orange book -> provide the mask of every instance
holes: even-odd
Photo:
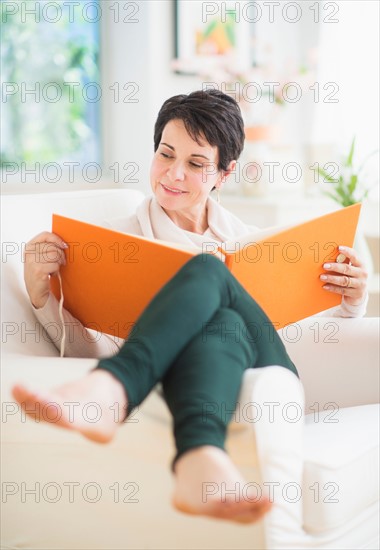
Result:
[[[122,338],[126,338],[136,320],[156,293],[193,256],[200,253],[200,249],[184,248],[179,245],[123,233],[54,214],[52,231],[70,245],[66,252],[67,265],[61,267],[62,286],[64,298],[64,307],[86,327]],[[258,240],[255,234],[223,244],[218,250],[225,259],[225,264],[248,292],[263,308],[277,329],[339,304],[341,300],[340,295],[323,290],[323,282],[318,278],[324,271],[322,264],[328,261],[335,261],[339,253],[338,248],[340,244],[352,246],[354,239],[361,205],[357,204],[297,225]],[[59,299],[60,289],[57,277],[51,277],[52,293]],[[209,252],[217,252],[210,243]]]

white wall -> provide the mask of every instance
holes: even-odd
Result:
[[[373,151],[379,148],[379,34],[378,30],[379,16],[379,3],[369,0],[363,0],[359,3],[343,1],[337,2],[339,9],[339,24],[334,26],[323,26],[322,31],[320,49],[321,66],[318,76],[321,81],[335,81],[339,86],[338,103],[332,104],[321,102],[316,106],[313,130],[313,140],[318,143],[325,141],[335,144],[338,151],[347,154],[353,137],[356,136],[356,146],[355,157],[358,163]],[[372,195],[378,197],[378,156],[374,156],[368,164],[368,183],[377,183]]]

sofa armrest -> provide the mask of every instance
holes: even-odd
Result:
[[[289,354],[296,366],[305,389],[306,403],[306,413],[325,410],[334,407],[340,408],[379,402],[379,318],[351,318],[311,317],[283,329],[280,334]]]

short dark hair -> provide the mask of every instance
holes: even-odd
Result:
[[[203,136],[211,146],[217,146],[219,155],[218,170],[227,170],[230,162],[239,158],[244,146],[244,125],[239,105],[233,98],[218,90],[210,89],[195,91],[187,95],[183,94],[174,96],[165,101],[158,114],[154,130],[154,151],[156,152],[161,140],[163,131],[168,122],[175,119],[182,120],[187,131],[191,138],[201,145],[200,140]]]

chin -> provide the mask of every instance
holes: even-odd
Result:
[[[162,208],[166,210],[171,210],[175,211],[179,209],[184,207],[183,204],[179,203],[178,199],[161,199],[157,197],[156,196],[157,201]]]
[[[173,196],[166,195],[164,191],[159,187],[155,190],[154,194],[157,201],[162,208],[170,210],[176,210],[180,207],[183,208],[185,195]]]

